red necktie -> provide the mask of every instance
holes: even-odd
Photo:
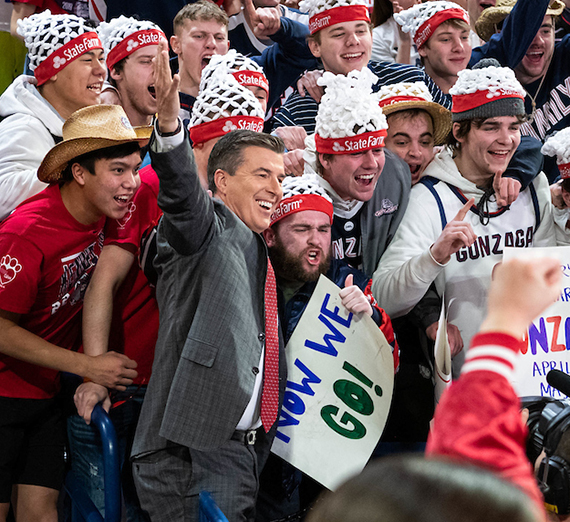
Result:
[[[261,421],[266,432],[268,432],[277,418],[278,412],[279,380],[279,349],[276,284],[275,275],[271,263],[268,258],[267,275],[265,285],[265,346],[264,369],[264,380],[261,403]]]

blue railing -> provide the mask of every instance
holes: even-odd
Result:
[[[66,477],[65,488],[69,495],[72,505],[72,516],[74,521],[84,520],[86,522],[119,522],[121,518],[121,496],[119,451],[116,433],[113,423],[100,404],[97,404],[93,410],[91,418],[91,422],[100,432],[102,444],[104,467],[105,518],[103,518],[85,491],[81,488],[80,483],[75,477],[74,472],[70,471]]]
[[[229,522],[228,520],[214,501],[211,496],[209,492],[202,491],[199,496],[199,522]]]
[[[121,518],[121,496],[119,451],[115,429],[111,420],[100,404],[97,404],[92,413],[91,420],[93,424],[99,431],[101,435],[104,465],[105,513],[105,517],[102,516],[87,494],[82,488],[73,471],[69,472],[66,477],[65,488],[71,500],[72,506],[72,520],[77,521],[82,520],[86,522],[119,522]],[[202,491],[199,497],[199,522],[229,522],[208,492]]]

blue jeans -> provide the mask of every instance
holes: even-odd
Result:
[[[111,409],[109,414],[117,433],[118,444],[120,453],[122,493],[126,512],[126,519],[130,522],[150,522],[148,515],[141,509],[133,482],[131,464],[129,459],[132,443],[142,404],[146,387],[130,386],[126,391],[118,393],[114,398],[114,403],[125,400],[123,404]],[[87,424],[78,414],[69,417],[67,422],[71,462],[71,468],[82,483],[81,484],[103,516],[105,512],[103,460],[100,435],[96,427]]]

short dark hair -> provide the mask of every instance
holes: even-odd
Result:
[[[308,522],[448,522],[477,522],[483,520],[487,522],[537,522],[532,502],[521,490],[489,471],[477,467],[415,456],[399,456],[380,459],[369,464],[361,474],[351,479],[332,493],[325,494],[323,499],[317,503],[307,518]]]
[[[111,77],[111,71],[115,74],[121,74],[123,71],[126,60],[130,57],[128,56],[124,58],[115,63],[109,71],[107,80],[113,87],[117,88],[117,84],[115,79]]]
[[[455,123],[460,124],[458,129],[455,134],[452,130],[449,134],[447,140],[447,144],[452,150],[455,155],[460,150],[460,144],[456,138],[463,139],[468,135],[472,127],[479,128],[483,125],[484,122],[492,118],[475,118],[473,119],[463,120]],[[516,115],[519,124],[525,123],[527,120],[527,115]]]
[[[233,176],[244,160],[243,155],[243,151],[249,147],[259,147],[267,149],[279,154],[283,154],[285,149],[283,141],[278,137],[267,134],[246,130],[236,130],[222,136],[213,148],[208,159],[207,172],[209,188],[215,195],[217,189],[214,177],[215,172],[220,169]]]
[[[92,174],[95,175],[95,164],[97,160],[104,159],[113,159],[125,157],[141,150],[139,143],[135,141],[100,149],[86,153],[71,160],[62,172],[62,176],[60,180],[61,185],[73,180],[72,167],[73,164],[78,163]]]
[[[431,115],[427,110],[420,108],[411,108],[392,112],[392,113],[386,115],[387,121],[389,122],[391,118],[395,119],[399,118],[405,120],[411,120],[421,115],[427,116],[430,122],[431,121],[435,131],[435,124]]]
[[[320,159],[321,154],[317,152],[316,156],[316,160],[317,172],[320,176],[323,176],[324,172],[324,168]],[[326,161],[330,161],[334,158],[335,154],[331,154],[323,153],[322,155],[324,160]]]

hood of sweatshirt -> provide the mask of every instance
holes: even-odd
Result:
[[[52,134],[61,136],[64,120],[50,104],[39,93],[35,85],[35,78],[31,76],[21,75],[15,79],[12,83],[0,97],[0,118],[7,118],[14,115],[30,116],[39,119]]]
[[[458,189],[464,194],[467,199],[474,197],[476,204],[486,191],[478,187],[473,183],[461,175],[453,158],[450,149],[447,147],[440,152],[436,154],[434,159],[426,168],[423,176],[429,176],[440,180]]]

